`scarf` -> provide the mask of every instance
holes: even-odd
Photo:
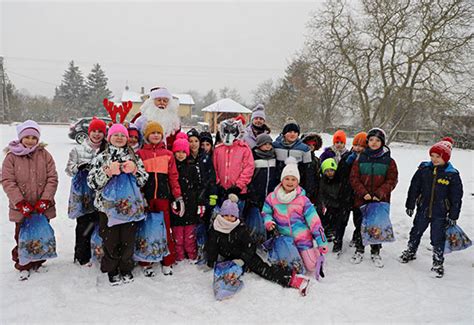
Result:
[[[240,218],[233,222],[230,222],[225,219],[221,215],[217,215],[216,219],[214,221],[213,225],[215,230],[222,233],[228,234],[236,228],[240,223]]]
[[[341,151],[336,149],[335,145],[331,146],[332,149],[335,154],[334,160],[335,159],[338,165],[342,157],[342,155],[348,151],[347,148],[343,147],[345,148]]]
[[[263,124],[263,125],[259,127],[260,126],[256,126],[252,124],[251,123],[251,127],[253,132],[255,136],[255,137],[265,132],[269,133],[267,134],[271,133],[269,132],[270,130],[266,124]]]
[[[383,146],[381,148],[374,150],[373,150],[368,147],[365,149],[365,153],[371,158],[378,158],[389,152],[389,149],[387,147]]]
[[[8,145],[8,150],[12,153],[17,156],[23,156],[28,155],[32,153],[36,150],[39,145],[39,142],[34,146],[32,148],[28,148],[23,145],[19,140],[13,140],[15,141],[11,141]]]
[[[258,157],[259,158],[267,160],[271,159],[276,157],[275,153],[275,149],[273,147],[271,150],[267,151],[263,151],[257,148],[256,147],[255,152]]]
[[[280,185],[277,191],[277,198],[281,203],[285,203],[286,204],[292,201],[296,198],[297,193],[296,189],[288,193],[282,188],[284,187]]]
[[[87,138],[87,143],[90,147],[96,151],[101,147],[102,141],[98,143],[93,142],[90,138]]]

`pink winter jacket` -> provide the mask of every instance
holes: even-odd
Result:
[[[213,155],[213,161],[216,174],[216,183],[226,189],[230,188],[231,186],[235,185],[241,189],[243,194],[247,192],[247,187],[252,178],[254,170],[254,161],[252,153],[248,145],[243,140],[235,140],[231,146],[227,146],[223,144],[216,145]]]
[[[33,206],[40,199],[52,201],[52,206],[48,209],[44,213],[49,220],[56,216],[56,212],[54,198],[58,185],[58,177],[54,161],[50,153],[44,147],[41,143],[34,152],[28,155],[22,156],[16,156],[8,151],[2,166],[2,185],[6,193],[9,200],[9,220],[13,222],[22,222],[24,218],[15,206],[19,202],[25,199]]]

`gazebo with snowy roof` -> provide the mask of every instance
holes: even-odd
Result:
[[[237,102],[229,98],[224,98],[202,109],[202,112],[204,112],[204,121],[208,123],[210,129],[213,133],[217,133],[218,126],[221,121],[226,119],[235,117],[239,115],[243,115],[247,121],[248,121],[252,112],[251,110]]]

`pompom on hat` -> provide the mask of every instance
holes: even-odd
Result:
[[[452,138],[448,137],[445,137],[439,142],[432,146],[429,151],[429,154],[435,153],[441,156],[441,157],[446,164],[450,159],[454,142]]]
[[[265,108],[263,104],[258,104],[253,110],[251,117],[251,121],[252,120],[257,117],[259,117],[263,119],[264,120],[266,120]]]
[[[21,141],[24,137],[29,136],[33,136],[39,139],[40,137],[40,128],[37,122],[36,122],[32,120],[26,120],[26,121],[18,125],[16,128],[18,139]]]
[[[231,215],[237,218],[239,218],[239,209],[237,204],[238,200],[238,196],[234,194],[229,194],[228,199],[223,202],[219,212],[219,214],[223,216],[226,215]]]
[[[299,125],[294,118],[290,117],[287,117],[282,132],[283,135],[291,131],[297,132],[296,133],[300,134],[300,127]]]
[[[176,136],[176,138],[174,142],[173,141],[172,152],[174,153],[180,151],[184,151],[188,157],[190,153],[190,149],[187,134],[183,132],[179,132]]]
[[[298,168],[297,160],[293,157],[289,156],[291,157],[286,158],[285,163],[286,165],[283,169],[280,180],[281,181],[287,176],[293,176],[297,178],[299,184],[300,180],[300,174]]]

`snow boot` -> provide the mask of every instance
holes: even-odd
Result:
[[[306,296],[309,284],[310,279],[304,275],[298,274],[294,271],[291,277],[289,285],[294,288],[298,289],[301,295],[302,296]]]
[[[41,266],[38,266],[32,269],[37,273],[47,273],[49,269],[45,266],[43,265],[39,265]]]
[[[130,283],[134,281],[134,278],[132,272],[126,272],[122,273],[122,282],[125,284]]]
[[[143,268],[144,276],[147,277],[154,277],[156,274],[152,266],[147,266]]]
[[[342,250],[342,241],[336,239],[336,240],[333,241],[333,247],[332,252],[335,253],[340,253]]]
[[[122,279],[119,273],[117,272],[109,272],[108,274],[109,284],[112,286],[117,286],[121,284],[122,283]]]
[[[351,258],[351,262],[354,264],[360,264],[362,262],[363,258],[363,253],[361,252],[356,251],[352,257]]]
[[[416,259],[416,252],[413,251],[409,249],[403,251],[401,256],[399,258],[399,262],[402,263],[407,263],[411,261]]]
[[[162,266],[162,272],[165,276],[169,275],[172,275],[173,273],[172,266]]]
[[[433,265],[431,269],[431,270],[434,274],[436,278],[442,278],[444,275],[444,269],[443,264],[438,262],[439,261],[433,261]]]
[[[384,266],[384,264],[380,255],[372,253],[371,255],[371,259],[376,267],[381,268],[385,267]]]
[[[28,270],[23,270],[19,272],[19,281],[24,281],[29,279],[30,275],[30,271]]]

